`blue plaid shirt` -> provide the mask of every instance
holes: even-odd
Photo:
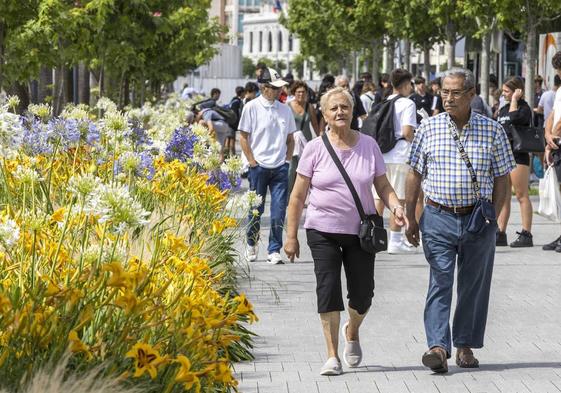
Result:
[[[412,144],[409,159],[409,163],[412,168],[423,176],[422,187],[426,197],[440,204],[451,207],[459,207],[475,205],[476,199],[469,171],[459,152],[451,134],[448,123],[450,117],[446,112],[423,121],[417,130]],[[505,175],[512,171],[516,166],[509,142],[503,127],[493,120],[472,112],[469,120],[462,130],[458,130],[463,145],[476,172],[477,179],[481,188],[481,197],[491,201],[492,197],[494,178]]]

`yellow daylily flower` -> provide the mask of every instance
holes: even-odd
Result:
[[[135,370],[134,377],[138,378],[146,372],[148,372],[151,378],[155,379],[157,375],[157,368],[168,361],[165,357],[161,357],[158,351],[154,349],[151,345],[143,343],[136,343],[131,350],[126,353],[126,357],[134,359]]]
[[[51,221],[60,223],[64,221],[64,217],[66,210],[64,207],[58,208],[60,209],[55,210],[51,216]]]
[[[111,272],[112,274],[107,282],[107,286],[112,287],[120,287],[130,289],[132,285],[131,280],[131,275],[124,270],[122,266],[119,262],[111,262],[103,265],[102,270]]]
[[[175,381],[179,383],[183,383],[186,390],[192,389],[194,386],[196,393],[200,393],[201,389],[201,386],[199,377],[199,373],[191,371],[191,363],[187,357],[183,355],[178,355],[175,361],[176,362],[181,364],[181,366],[175,377]]]
[[[77,332],[75,330],[71,330],[68,336],[68,339],[70,343],[70,351],[73,353],[84,353],[86,356],[88,360],[93,358],[88,346],[82,342],[78,336]]]

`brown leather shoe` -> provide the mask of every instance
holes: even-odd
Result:
[[[479,368],[479,362],[477,358],[475,358],[473,353],[471,349],[467,347],[458,348],[456,352],[456,363],[458,367],[465,368]]]
[[[433,372],[438,373],[444,373],[448,372],[447,359],[447,353],[445,349],[441,347],[437,346],[425,352],[422,358],[422,362],[425,366],[430,368]]]

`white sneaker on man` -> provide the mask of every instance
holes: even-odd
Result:
[[[257,245],[252,246],[248,245],[246,245],[245,257],[248,262],[253,262],[257,259],[258,247]]]
[[[417,248],[411,245],[406,244],[403,240],[399,242],[390,242],[388,246],[388,250],[387,250],[389,254],[413,254],[417,253]]]
[[[267,263],[275,265],[278,264],[284,264],[284,262],[280,253],[278,252],[274,252],[270,254],[269,254],[267,258]]]

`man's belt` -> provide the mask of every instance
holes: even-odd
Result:
[[[474,208],[474,206],[457,207],[451,207],[440,204],[432,200],[427,198],[426,203],[431,206],[435,207],[447,212],[453,213],[459,215],[466,215],[471,214]]]

